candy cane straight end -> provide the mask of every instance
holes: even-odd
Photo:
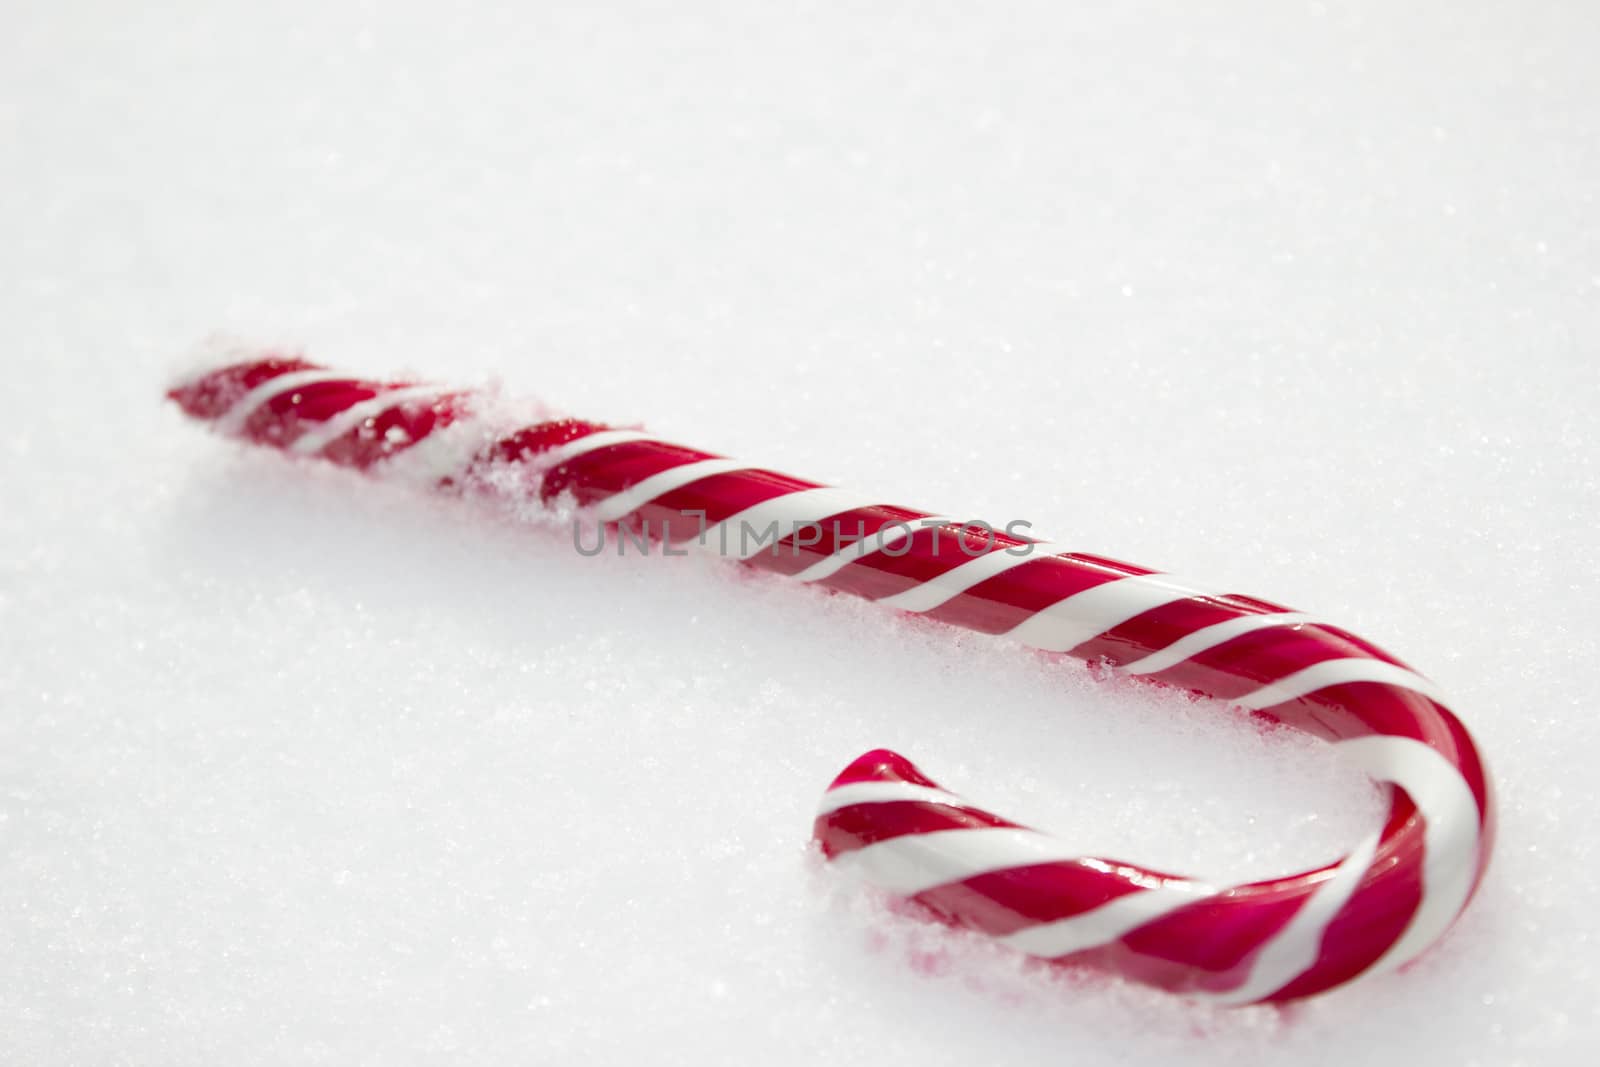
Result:
[[[1436,687],[1393,656],[1338,626],[1259,599],[1206,588],[1132,564],[996,533],[977,539],[969,525],[599,423],[543,416],[521,423],[477,392],[340,375],[295,356],[263,355],[187,379],[168,394],[188,414],[232,437],[392,479],[498,499],[518,509],[570,501],[600,522],[645,532],[657,541],[706,549],[761,569],[910,612],[1202,693],[1320,737],[1390,790],[1388,817],[1347,855],[1323,867],[1256,882],[1203,881],[1105,858],[1091,857],[947,792],[903,756],[878,749],[854,760],[824,793],[813,830],[824,854],[893,893],[1041,960],[1093,964],[1162,988],[1227,1004],[1293,1000],[1404,964],[1433,944],[1465,906],[1486,867],[1493,838],[1492,794],[1477,748]],[[750,548],[745,529],[776,532]]]

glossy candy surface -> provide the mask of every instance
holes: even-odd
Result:
[[[1226,1003],[1288,1000],[1403,964],[1433,944],[1466,905],[1488,861],[1494,828],[1489,782],[1470,737],[1432,684],[1386,652],[1335,626],[1259,599],[1220,592],[1137,566],[883,502],[628,431],[572,419],[526,420],[484,393],[409,383],[381,383],[338,374],[296,358],[260,357],[192,377],[169,393],[185,411],[231,437],[430,487],[565,507],[641,537],[696,548],[971,630],[1008,636],[1035,648],[1108,663],[1120,671],[1193,690],[1325,738],[1391,792],[1387,819],[1347,855],[1326,867],[1247,884],[1208,883],[1107,858],[1088,857],[945,791],[899,754],[875,750],[850,763],[824,794],[814,834],[827,857],[944,917],[1039,958],[1099,964],[1139,981]]]

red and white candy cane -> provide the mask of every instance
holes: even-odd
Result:
[[[1262,600],[1208,590],[1149,569],[978,528],[624,430],[567,418],[520,423],[488,394],[413,383],[384,383],[332,372],[297,358],[251,358],[187,380],[169,394],[187,412],[233,437],[393,478],[549,505],[573,501],[596,518],[681,546],[700,544],[766,570],[980,632],[1004,635],[1038,649],[1109,663],[1126,673],[1193,690],[1324,737],[1391,792],[1386,822],[1336,863],[1283,877],[1241,884],[1212,883],[1089,856],[946,792],[903,757],[880,749],[849,764],[824,794],[814,833],[827,857],[944,917],[1038,958],[1096,963],[1138,980],[1198,997],[1239,1004],[1302,997],[1411,960],[1438,938],[1465,906],[1488,862],[1493,824],[1489,783],[1473,742],[1434,686],[1392,656],[1342,629]],[[760,537],[777,523],[778,541]]]

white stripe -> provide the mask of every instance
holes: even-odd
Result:
[[[938,788],[900,781],[868,781],[848,784],[836,787],[824,793],[817,812],[818,817],[825,816],[843,808],[863,804],[873,804],[903,801],[915,801],[965,807],[969,805],[962,798]]]
[[[436,385],[418,385],[387,391],[355,404],[323,421],[297,438],[288,450],[294,454],[306,456],[317,454],[334,441],[372,419],[403,403],[424,398],[436,398],[446,390]]]
[[[542,452],[535,453],[529,460],[546,471],[582,455],[613,445],[638,441],[656,441],[652,436],[641,431],[623,430],[597,431]]]
[[[1479,815],[1476,800],[1462,774],[1443,755],[1419,741],[1409,738],[1377,735],[1337,742],[1335,748],[1378,781],[1392,782],[1405,790],[1424,818],[1424,849],[1421,903],[1403,934],[1369,970],[1375,974],[1404,964],[1426,949],[1461,911],[1470,895],[1479,851]]]
[[[794,535],[801,526],[817,526],[822,519],[842,512],[872,505],[875,501],[854,492],[826,487],[794,491],[752,506],[721,522],[708,526],[698,538],[699,545],[710,552],[732,556],[741,560],[748,559],[764,550],[770,552],[776,542],[762,540],[760,535],[770,527],[776,526],[778,541]],[[749,526],[751,534],[743,533],[743,523]],[[753,534],[756,540],[753,548],[750,543]]]
[[[1175,601],[1215,595],[1203,591],[1174,576],[1162,574],[1149,574],[1112,580],[1059,601],[1023,621],[1006,635],[1038,649],[1049,651],[1067,651],[1144,612]]]
[[[1021,866],[1080,859],[1082,853],[1036,831],[1018,828],[979,828],[946,830],[903,835],[835,856],[833,862],[866,878],[872,884],[893,894],[910,896],[935,887],[990,872]]]
[[[1331,686],[1353,682],[1376,682],[1411,690],[1443,704],[1443,696],[1433,683],[1409,670],[1385,661],[1359,657],[1352,657],[1325,661],[1309,666],[1229,702],[1251,710],[1270,707]]]
[[[1131,931],[1172,912],[1215,895],[1216,890],[1196,883],[1179,883],[1174,885],[1136,891],[1116,898],[1096,908],[1067,918],[1030,927],[996,938],[1001,943],[1034,956],[1050,959],[1110,943]]]
[[[1058,555],[1068,550],[1064,546],[1037,544],[1025,555],[1016,555],[1004,549],[997,548],[984,555],[972,558],[926,582],[897,594],[877,600],[876,604],[912,612],[930,611],[985,580],[1042,557],[1038,550],[1044,550],[1044,555]],[[954,546],[951,553],[962,553],[960,546]]]
[[[1313,616],[1294,612],[1281,612],[1269,614],[1249,614],[1211,625],[1192,632],[1162,649],[1150,653],[1137,661],[1123,665],[1121,669],[1128,673],[1142,675],[1161,671],[1244,634],[1264,629],[1282,626],[1296,626],[1318,622]]]
[[[218,432],[231,436],[240,433],[251,416],[264,405],[280,395],[321,382],[353,380],[350,375],[327,370],[317,369],[291,372],[276,376],[254,387],[237,400],[215,424]]]
[[[601,501],[594,508],[594,515],[602,522],[613,521],[631,513],[641,506],[662,495],[712,475],[750,469],[747,463],[726,459],[707,459],[685,463],[646,478],[627,489]]]
[[[929,515],[921,518],[896,521],[883,527],[877,532],[847,545],[831,555],[819,560],[794,576],[794,580],[808,583],[828,578],[849,564],[907,539],[926,525],[942,525],[956,520],[946,516]]]
[[[1194,991],[1190,995],[1227,1004],[1243,1004],[1259,1001],[1285,987],[1312,967],[1319,958],[1326,929],[1350,899],[1371,865],[1381,835],[1375,832],[1356,847],[1307,898],[1289,922],[1269,939],[1258,952],[1244,981],[1235,988],[1217,993]]]

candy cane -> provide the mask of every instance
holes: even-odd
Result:
[[[1388,818],[1345,857],[1315,870],[1244,884],[1213,883],[1088,856],[945,791],[901,755],[874,750],[849,765],[825,792],[813,830],[824,855],[940,916],[1042,959],[1093,963],[1169,990],[1234,1004],[1295,999],[1401,965],[1437,940],[1470,899],[1487,863],[1494,829],[1488,779],[1472,741],[1434,685],[1388,654],[1342,629],[1265,601],[1210,591],[1168,574],[901,507],[656,439],[646,433],[561,417],[520,421],[486,393],[348,377],[291,357],[239,362],[188,380],[169,393],[185,411],[233,437],[385,476],[546,506],[572,502],[596,519],[672,546],[701,547],[789,577],[1041,649],[1109,663],[1123,672],[1199,692],[1321,736],[1390,791]]]

